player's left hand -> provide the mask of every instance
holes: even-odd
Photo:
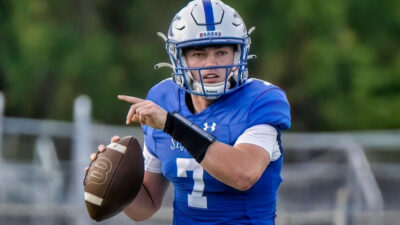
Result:
[[[148,125],[154,128],[163,130],[164,128],[168,112],[153,102],[148,100],[144,100],[136,97],[123,95],[118,95],[118,99],[132,104],[127,115],[126,120],[126,124],[128,125],[132,122],[137,122],[143,125]]]

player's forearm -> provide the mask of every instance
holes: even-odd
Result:
[[[269,162],[269,155],[264,150],[257,146],[249,144],[242,144],[237,147],[233,147],[220,142],[214,142],[208,149],[204,158],[201,163],[201,166],[209,173],[218,180],[238,190],[245,191],[251,188],[256,183],[263,173]]]
[[[140,221],[145,220],[149,218],[159,209],[161,204],[156,204],[152,199],[149,192],[148,191],[144,185],[143,184],[138,194],[133,202],[126,208],[125,207],[124,213],[133,220],[136,221]]]
[[[160,174],[148,172],[146,170],[142,186],[138,194],[135,199],[124,211],[130,218],[136,221],[140,221],[145,220],[151,217],[161,206],[163,198],[169,186],[169,182]]]

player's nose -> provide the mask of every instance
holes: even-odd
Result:
[[[208,54],[205,60],[205,64],[204,67],[208,67],[217,66],[217,62],[216,58],[214,54]]]

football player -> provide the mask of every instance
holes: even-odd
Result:
[[[284,92],[278,87],[262,80],[248,78],[247,62],[250,57],[250,34],[253,29],[248,30],[238,13],[232,8],[219,0],[195,0],[190,2],[174,16],[167,35],[158,34],[166,41],[166,50],[171,60],[171,64],[161,63],[156,66],[167,66],[173,69],[173,77],[160,82],[149,91],[146,100],[120,94],[118,98],[131,104],[125,123],[137,122],[141,124],[144,134],[145,175],[142,187],[136,198],[124,211],[132,220],[141,221],[151,217],[160,207],[169,183],[174,184],[174,210],[173,224],[260,224],[273,225],[276,209],[277,190],[281,182],[282,152],[281,131],[289,128],[291,123],[290,107]],[[105,151],[105,145],[100,145],[98,150]],[[114,136],[111,141],[117,141],[120,137]]]

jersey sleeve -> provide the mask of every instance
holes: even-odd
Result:
[[[144,143],[143,154],[145,161],[145,170],[150,172],[157,173],[161,173],[161,162],[157,154],[156,143],[157,136],[156,133],[157,133],[155,129],[147,125],[144,125],[141,127],[144,135]],[[176,106],[176,104],[171,97],[171,95],[176,94],[176,86],[171,79],[165,79],[152,87],[147,94],[146,99],[152,101],[157,104],[161,107],[168,111],[172,111]]]
[[[249,110],[247,121],[248,121],[248,127],[262,124],[266,124],[270,125],[274,127],[278,130],[285,130],[289,129],[291,125],[290,106],[285,94],[281,89],[276,87],[264,91],[254,100]]]
[[[237,145],[242,143],[246,143],[256,145],[264,149],[269,155],[271,161],[277,160],[281,155],[281,154],[277,140],[277,136],[278,134],[276,129],[269,125],[264,124],[260,125],[257,125],[249,128],[244,131],[244,133],[239,136],[234,145]]]
[[[144,159],[144,163],[145,171],[148,171],[154,173],[162,173],[161,166],[161,161],[155,156],[151,153],[149,151],[146,145],[147,144],[144,144],[143,153]]]

